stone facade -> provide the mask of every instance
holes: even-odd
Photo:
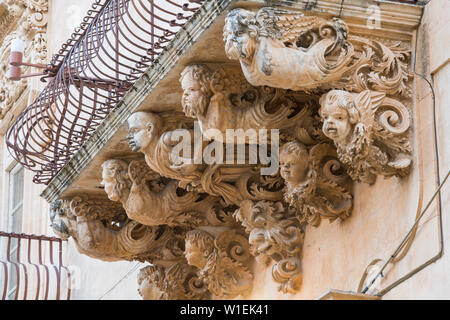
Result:
[[[67,258],[82,269],[105,270],[111,265],[123,275],[118,286],[102,285],[90,292],[97,280],[82,282],[75,298],[138,298],[137,292],[145,299],[360,299],[443,298],[449,297],[445,267],[448,258],[437,256],[439,261],[398,286],[391,284],[439,251],[439,227],[450,227],[444,218],[449,198],[444,186],[439,206],[435,200],[401,249],[389,262],[389,269],[362,296],[361,291],[388,260],[436,189],[436,169],[442,180],[448,170],[448,111],[444,108],[449,77],[448,50],[433,43],[436,32],[446,40],[444,20],[439,18],[444,11],[435,2],[426,5],[420,26],[421,6],[379,2],[378,7],[381,25],[375,28],[367,23],[371,17],[367,1],[354,0],[340,8],[332,6],[333,1],[322,0],[309,9],[300,5],[268,6],[263,0],[244,5],[238,1],[218,1],[214,10],[211,2],[185,26],[173,43],[135,85],[72,159],[43,191],[42,195],[51,205],[52,228],[57,235],[69,240]],[[439,155],[435,155],[432,95],[426,82],[413,72],[432,77],[435,88]],[[231,142],[227,139],[229,129],[240,130]],[[389,25],[384,20],[388,13],[399,18]],[[218,162],[219,156],[233,158],[236,162]],[[426,46],[416,48],[417,36]],[[77,252],[103,262],[77,256]],[[265,175],[275,162],[276,170]],[[109,272],[104,277],[120,279]]]

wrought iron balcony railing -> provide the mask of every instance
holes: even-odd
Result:
[[[70,288],[71,274],[67,267],[63,265],[62,258],[62,239],[52,237],[2,232],[0,231],[0,294],[1,300],[26,300],[30,299],[39,300],[44,300],[53,299],[58,300],[65,299],[70,300],[71,290]]]
[[[36,100],[22,113],[8,131],[6,137],[6,145],[12,156],[25,167],[35,172],[34,182],[47,184],[70,159],[144,72],[148,69],[174,37],[178,31],[200,7],[204,0],[95,0],[86,17],[45,70],[46,75],[41,79],[49,82]]]

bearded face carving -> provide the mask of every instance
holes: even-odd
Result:
[[[203,116],[212,94],[209,89],[209,69],[208,71],[204,65],[194,65],[189,68],[185,68],[181,75],[180,81],[183,90],[182,103],[183,110],[188,117],[196,118]]]

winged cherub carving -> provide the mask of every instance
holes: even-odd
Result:
[[[276,8],[267,7],[259,10],[256,14],[246,9],[235,9],[229,12],[226,18],[224,29],[225,50],[228,57],[233,60],[239,60],[246,79],[254,86],[266,85],[271,87],[298,90],[307,90],[328,82],[339,79],[346,70],[353,54],[353,47],[347,40],[348,31],[344,22],[336,17],[330,21],[314,16],[305,16],[299,12],[283,10]]]
[[[295,141],[291,141],[282,146],[280,152],[280,171],[281,175],[285,180],[286,185],[284,199],[294,210],[301,223],[307,223],[317,227],[320,223],[322,218],[326,218],[333,222],[336,218],[344,219],[350,215],[352,208],[352,196],[349,190],[347,183],[349,179],[346,174],[341,172],[342,165],[337,161],[337,156],[335,150],[328,144],[324,143],[313,146],[309,151],[302,143]]]
[[[410,116],[406,107],[400,102],[394,99],[386,97],[384,93],[366,90],[358,94],[347,92],[343,90],[332,90],[320,97],[320,108],[319,113],[323,121],[323,131],[326,136],[333,140],[337,148],[338,157],[347,167],[347,172],[353,180],[374,184],[377,174],[387,177],[393,176],[404,177],[410,172],[411,160],[408,156],[411,152],[411,146],[407,135],[410,125]]]

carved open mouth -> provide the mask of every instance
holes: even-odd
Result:
[[[335,135],[337,134],[337,129],[335,128],[327,128],[326,130],[328,134]]]

